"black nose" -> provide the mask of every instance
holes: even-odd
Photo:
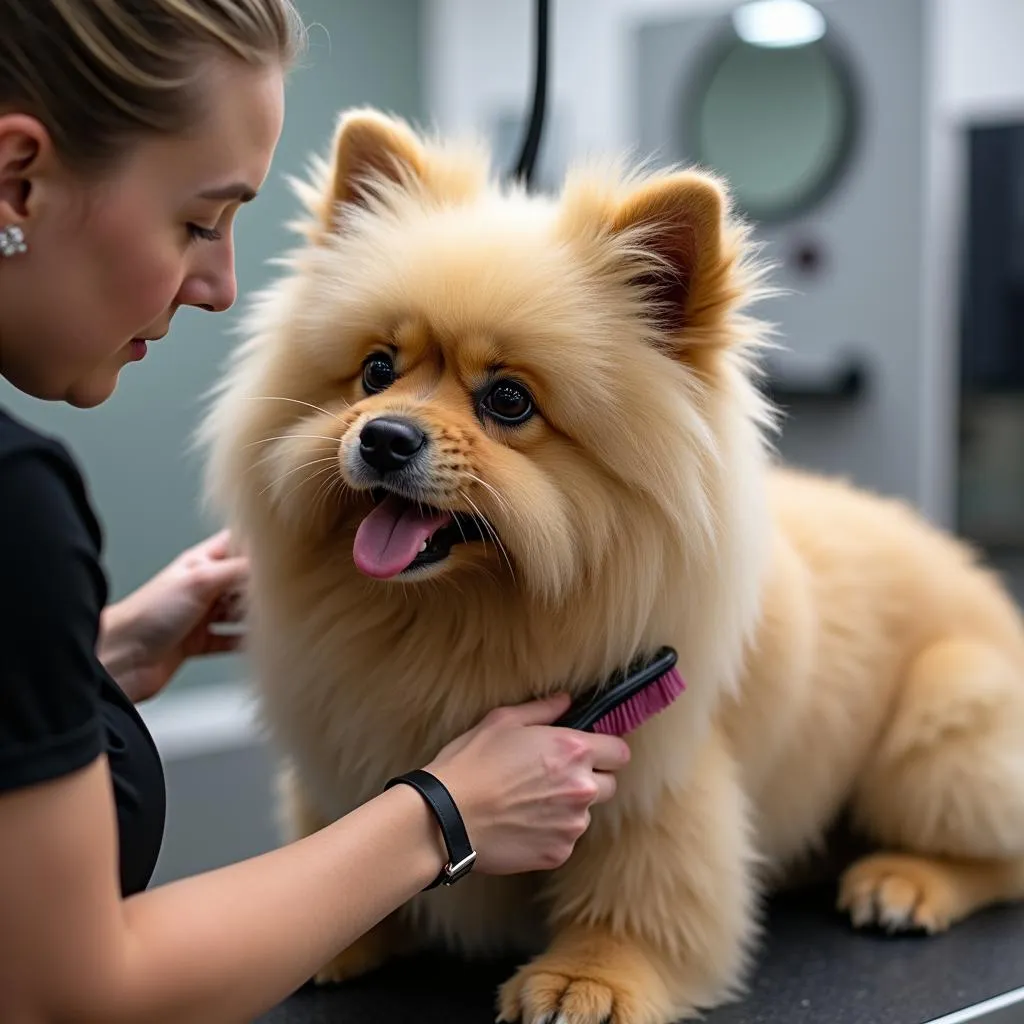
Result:
[[[364,424],[360,436],[360,454],[365,462],[383,474],[403,468],[420,450],[426,442],[425,433],[410,420],[398,418],[378,417]]]

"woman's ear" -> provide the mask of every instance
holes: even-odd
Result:
[[[36,178],[52,160],[53,149],[48,132],[39,120],[26,114],[9,113],[0,115],[0,227],[23,223],[29,218],[33,186]]]

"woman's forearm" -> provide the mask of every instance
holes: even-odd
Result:
[[[136,692],[134,677],[140,655],[138,644],[133,640],[129,617],[122,602],[106,606],[101,614],[100,627],[96,650],[97,656],[107,671],[132,701],[137,703],[142,695]]]
[[[316,834],[288,846],[237,864],[164,886],[129,899],[123,908],[128,939],[117,994],[104,1021],[155,1024],[249,1021],[296,989],[336,954],[431,882],[447,859],[441,834],[425,802],[411,787],[397,786]]]
[[[0,1019],[23,1024],[195,1024],[250,1021],[265,1012],[434,879],[448,858],[441,833],[426,802],[409,786],[395,786],[314,835],[238,864],[122,899],[117,872],[117,820],[106,757],[97,757],[87,767],[0,797]],[[450,781],[479,856],[477,870],[493,875],[555,869],[567,860],[589,819],[589,806],[615,795],[611,772],[629,762],[629,747],[619,738],[534,727],[566,710],[568,697],[497,710],[447,745],[427,767]]]

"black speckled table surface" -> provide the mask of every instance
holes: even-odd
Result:
[[[771,910],[765,945],[747,997],[741,1002],[715,1011],[705,1018],[706,1024],[923,1024],[1024,985],[1024,907],[994,908],[981,913],[939,937],[895,936],[855,932],[832,908],[832,889],[813,890],[775,902]],[[259,1020],[259,1024],[490,1024],[494,1019],[494,992],[516,965],[507,962],[468,966],[455,960],[425,958],[399,961],[357,981],[327,991],[306,987]]]

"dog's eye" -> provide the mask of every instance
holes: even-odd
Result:
[[[382,391],[391,385],[395,379],[395,372],[393,363],[390,357],[380,352],[369,357],[364,364],[362,381],[365,390],[369,395]]]
[[[508,425],[519,425],[531,417],[534,411],[533,399],[528,390],[516,382],[506,380],[497,382],[485,395],[481,403],[483,411],[498,421]]]

